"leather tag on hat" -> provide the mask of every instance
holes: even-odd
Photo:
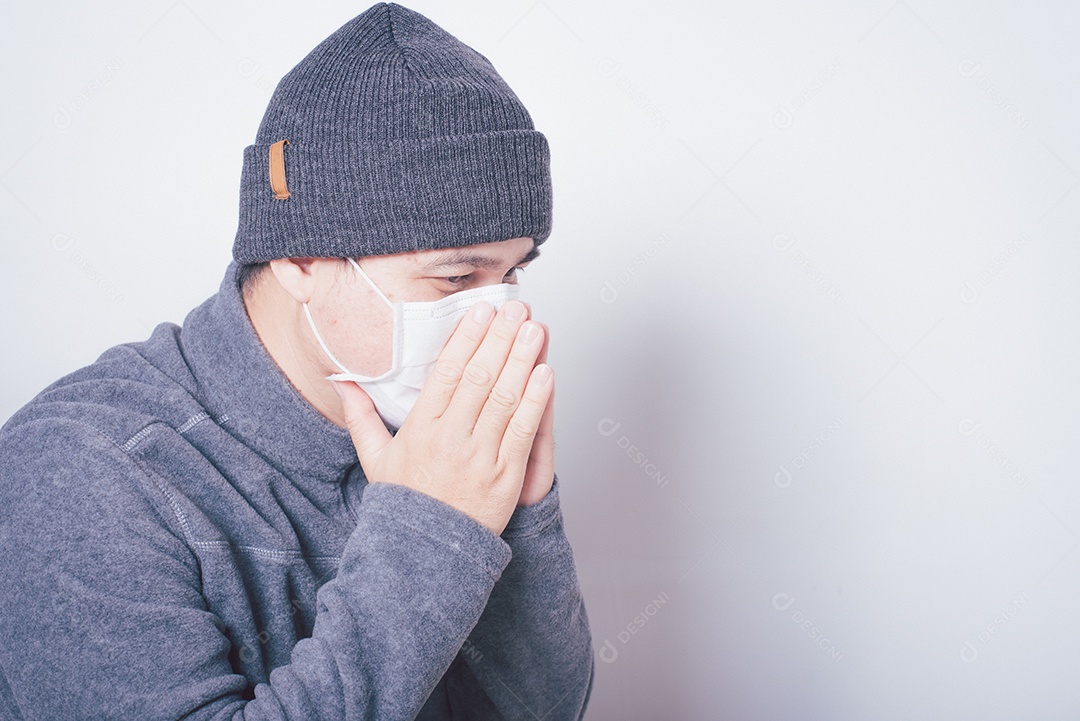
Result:
[[[270,185],[276,199],[283,200],[291,196],[287,186],[285,173],[284,152],[284,147],[289,141],[284,139],[272,144],[269,149],[269,175]]]

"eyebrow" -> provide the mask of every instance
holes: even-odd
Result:
[[[469,249],[457,249],[446,255],[441,256],[422,266],[428,270],[466,265],[486,269],[500,269],[503,265],[503,261]],[[539,245],[534,244],[533,248],[521,259],[513,265],[520,265],[532,261],[540,255]]]

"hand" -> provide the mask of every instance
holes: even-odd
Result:
[[[552,417],[553,376],[549,367],[539,360],[546,352],[547,327],[528,319],[529,307],[519,301],[508,301],[496,315],[489,303],[480,303],[462,320],[443,350],[416,403],[395,436],[390,435],[366,393],[352,382],[338,385],[347,426],[369,482],[389,482],[411,487],[457,508],[497,534],[503,531],[516,505],[527,505],[542,497],[550,489],[553,464]]]
[[[555,391],[553,386],[533,444],[526,469],[522,491],[517,506],[527,506],[538,502],[545,497],[552,487],[554,479],[554,445],[553,428]],[[550,335],[546,325],[542,324],[544,331],[544,345],[538,358],[538,363],[546,363]]]

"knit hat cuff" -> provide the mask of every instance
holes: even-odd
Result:
[[[238,263],[252,263],[286,257],[343,257],[368,255],[374,247],[384,254],[453,247],[523,237],[544,241],[551,231],[552,202],[548,144],[542,132],[520,129],[461,136],[334,145],[289,138],[277,151],[282,152],[288,197],[279,200],[271,186],[270,144],[255,144],[245,148],[240,193],[241,216],[233,251]]]

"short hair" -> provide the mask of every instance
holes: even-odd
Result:
[[[250,292],[264,272],[269,268],[269,261],[260,262],[240,265],[236,274],[237,283],[242,293]]]

